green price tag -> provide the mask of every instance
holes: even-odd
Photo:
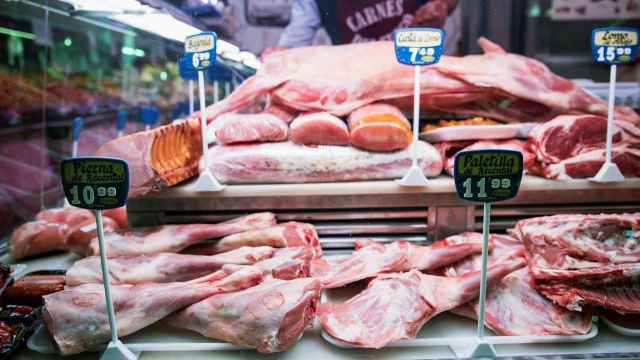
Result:
[[[127,162],[119,159],[98,157],[83,157],[63,160],[61,166],[61,176],[65,196],[70,204],[77,207],[96,210],[108,209],[120,207],[126,205],[129,187],[129,174]]]
[[[510,199],[516,196],[521,182],[523,171],[523,157],[520,152],[508,150],[477,150],[475,151],[462,151],[456,154],[454,165],[454,177],[457,194],[463,200],[488,203]]]

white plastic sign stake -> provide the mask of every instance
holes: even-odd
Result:
[[[111,295],[110,276],[104,243],[104,234],[102,214],[102,210],[120,207],[126,204],[129,185],[129,174],[127,162],[119,159],[95,157],[87,157],[85,158],[74,158],[63,160],[61,164],[62,183],[65,195],[70,204],[77,207],[93,210],[95,215],[105,299],[111,335],[111,340],[101,358],[105,360],[136,360],[139,356],[130,350],[119,340],[115,312]]]
[[[192,80],[188,80],[189,103],[189,113],[190,117],[193,116],[194,110],[194,93],[193,95],[194,87],[194,81]]]
[[[187,63],[190,71],[197,71],[198,77],[198,82],[200,109],[201,130],[203,169],[200,174],[194,185],[194,190],[198,192],[215,192],[223,190],[224,186],[220,184],[210,171],[209,160],[207,154],[208,150],[207,131],[207,124],[205,95],[204,72],[212,66],[216,59],[216,46],[217,38],[214,32],[206,32],[188,37],[185,41],[185,54],[191,57],[191,62]]]
[[[443,49],[445,34],[441,29],[429,28],[413,28],[409,29],[399,29],[394,32],[394,47],[397,61],[403,64],[414,66],[414,94],[413,129],[413,136],[411,148],[412,164],[408,172],[402,179],[396,181],[399,185],[409,187],[423,187],[428,185],[427,179],[418,164],[418,143],[420,111],[420,66],[435,64],[439,61]]]
[[[473,357],[495,357],[496,353],[492,345],[485,341],[484,336],[485,305],[487,285],[487,271],[490,225],[491,203],[509,199],[515,197],[519,189],[523,172],[523,157],[521,152],[508,150],[489,150],[463,151],[456,154],[454,165],[454,180],[458,196],[465,201],[480,202],[484,203],[483,216],[483,232],[481,276],[481,283],[479,299],[479,311],[477,331],[478,343],[472,354]]]
[[[610,74],[608,100],[607,133],[606,137],[605,162],[592,180],[598,182],[617,182],[624,181],[624,177],[617,166],[612,160],[612,147],[615,95],[617,64],[631,63],[636,59],[638,48],[638,38],[639,34],[638,29],[617,27],[607,27],[594,29],[591,36],[592,56],[597,63],[608,64],[610,67]]]

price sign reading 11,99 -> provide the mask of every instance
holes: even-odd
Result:
[[[66,159],[62,161],[61,170],[63,188],[67,199],[71,205],[82,208],[96,210],[116,208],[125,205],[127,198],[129,183],[128,167],[126,162],[118,159],[94,157]]]
[[[490,150],[464,151],[457,153],[454,164],[454,174],[456,189],[459,197],[467,201],[482,202],[495,202],[512,198],[517,194],[522,177],[523,169],[523,158],[521,153],[515,150]]]

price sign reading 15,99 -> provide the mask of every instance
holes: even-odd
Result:
[[[126,204],[129,187],[129,179],[128,166],[126,162],[118,159],[97,157],[87,157],[62,160],[61,169],[62,182],[65,195],[70,204],[77,207],[96,210],[108,209],[120,207]]]
[[[618,64],[631,63],[635,61],[638,52],[639,36],[638,29],[618,27],[606,27],[604,28],[597,28],[592,31],[591,43],[592,47],[592,55],[596,62],[607,64]]]
[[[454,165],[454,175],[456,190],[460,198],[469,201],[489,203],[513,198],[517,194],[523,174],[523,156],[519,151],[501,150],[490,150],[463,151],[456,154]]]

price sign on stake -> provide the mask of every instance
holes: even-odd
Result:
[[[129,187],[129,174],[127,162],[119,159],[98,157],[87,157],[83,158],[74,158],[63,160],[61,164],[61,178],[66,199],[73,206],[94,210],[100,255],[104,291],[107,308],[107,312],[111,333],[111,340],[101,358],[107,360],[137,360],[137,355],[130,351],[118,338],[117,326],[114,308],[111,296],[110,278],[104,243],[104,234],[102,216],[102,210],[120,207],[126,204]]]
[[[187,71],[197,71],[201,121],[201,128],[202,150],[204,164],[204,169],[200,174],[194,185],[194,190],[199,192],[220,191],[224,188],[210,172],[209,160],[207,154],[208,149],[207,130],[204,77],[204,72],[214,65],[216,60],[216,49],[217,37],[214,32],[205,32],[185,38],[185,57],[191,61],[186,61]]]
[[[427,180],[417,162],[417,157],[420,111],[420,66],[429,65],[434,64],[438,62],[442,53],[445,35],[442,30],[433,28],[412,28],[408,29],[399,29],[393,32],[395,54],[397,61],[403,64],[414,66],[414,101],[413,124],[413,139],[411,147],[412,157],[412,165],[408,172],[402,179],[397,181],[398,185],[412,187],[423,186],[427,186]]]
[[[523,157],[521,152],[508,150],[489,150],[465,151],[460,152],[456,155],[454,163],[454,178],[457,194],[462,200],[484,203],[483,220],[483,236],[481,281],[477,335],[479,343],[473,353],[473,357],[495,357],[496,353],[492,345],[484,342],[484,326],[487,279],[488,241],[489,238],[491,203],[504,200],[510,199],[516,196],[522,179],[523,169]]]
[[[631,63],[635,61],[638,51],[638,47],[639,33],[638,29],[618,27],[606,27],[604,28],[597,28],[592,31],[591,38],[592,56],[596,62],[610,65],[610,79],[608,99],[608,108],[605,161],[600,170],[592,180],[600,182],[616,182],[623,181],[624,177],[612,159],[613,114],[614,108],[615,91],[617,64]]]

